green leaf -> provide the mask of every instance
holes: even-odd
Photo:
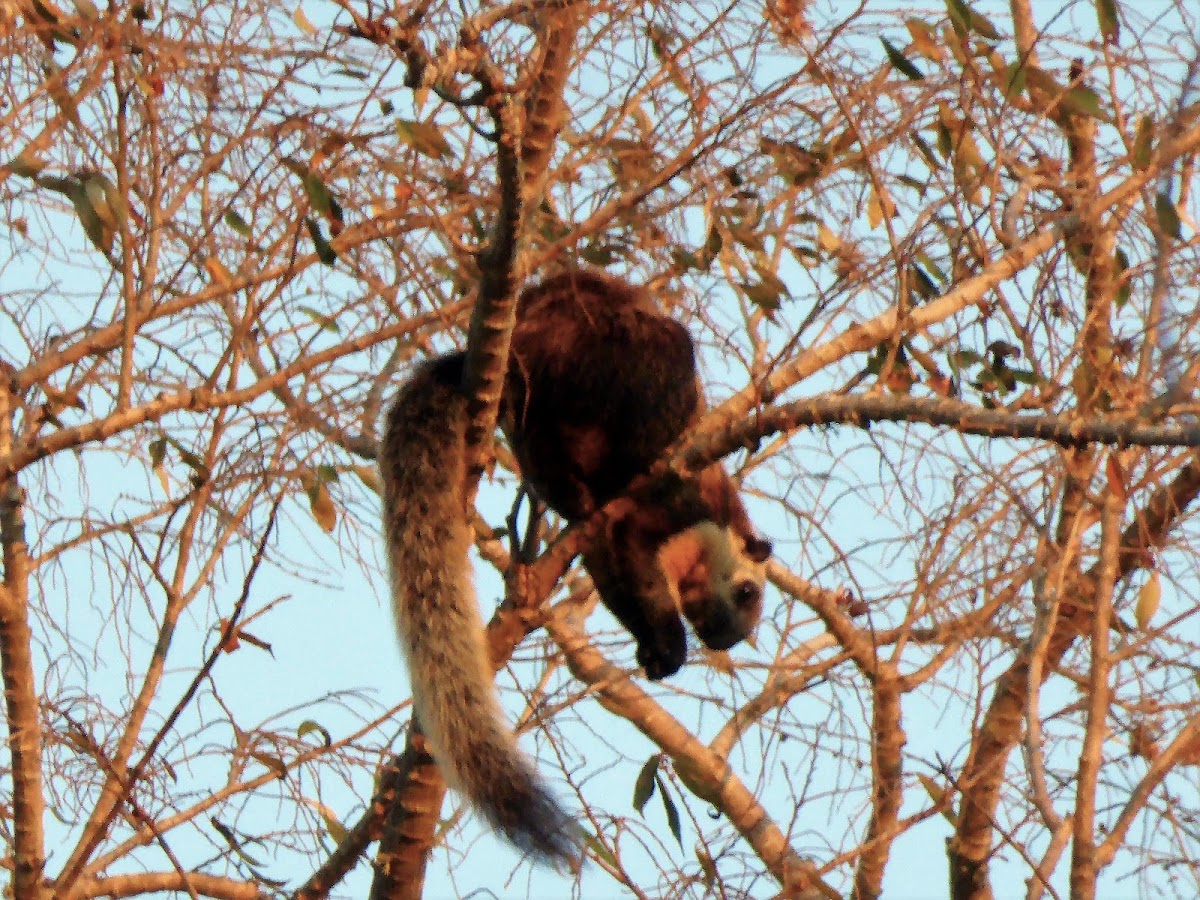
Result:
[[[912,138],[918,150],[932,169],[935,171],[941,168],[941,163],[937,158],[929,144],[915,130],[912,134]]]
[[[963,0],[946,0],[947,11],[955,32],[961,37],[966,37],[968,32],[972,31],[989,41],[998,41],[1001,37],[999,33],[987,18],[976,11]]]
[[[315,211],[323,215],[329,215],[334,208],[335,202],[329,190],[319,177],[310,172],[302,175],[302,183],[311,206]]]
[[[944,159],[951,159],[954,148],[954,138],[949,129],[944,123],[940,122],[937,125],[937,149]]]
[[[1107,115],[1102,108],[1100,96],[1093,90],[1085,86],[1078,85],[1066,92],[1062,99],[1063,106],[1071,112],[1102,120],[1107,120]]]
[[[1118,8],[1116,0],[1095,0],[1099,27],[1106,43],[1118,44],[1120,36],[1120,22]]]
[[[654,793],[658,769],[662,758],[661,754],[652,754],[640,770],[635,783],[633,797],[633,805],[639,814],[644,814],[644,807]]]
[[[615,868],[619,868],[619,864],[607,846],[594,835],[588,834],[584,836],[584,843],[593,853],[598,859],[609,864]]]
[[[148,452],[152,467],[156,467],[160,465],[164,462],[167,443],[166,437],[160,437],[149,443]]]
[[[937,264],[926,251],[919,251],[916,258],[924,269],[940,282],[946,283],[947,279],[945,272]]]
[[[235,211],[231,209],[224,214],[224,222],[239,234],[245,237],[251,237],[251,229],[249,224]]]
[[[750,301],[756,306],[764,311],[769,313],[779,309],[782,304],[780,291],[777,285],[766,282],[739,282],[740,286]]]
[[[1149,166],[1152,155],[1155,130],[1155,121],[1152,114],[1147,113],[1139,116],[1136,130],[1132,156],[1132,163],[1136,171],[1143,171]]]
[[[600,244],[590,244],[581,249],[580,256],[587,262],[597,267],[604,268],[610,265],[619,258],[618,253],[619,249],[608,243]]]
[[[334,202],[331,194],[321,179],[304,164],[284,156],[282,160],[283,165],[300,178],[311,207],[317,212],[323,215],[329,215],[334,206]]]
[[[990,41],[997,41],[1001,40],[1001,36],[999,32],[992,24],[988,18],[971,8],[969,11],[971,28],[982,37]]]
[[[914,264],[910,266],[910,270],[914,290],[921,296],[926,299],[931,299],[937,297],[940,293],[939,289],[930,276],[919,266]]]
[[[961,37],[965,37],[970,29],[971,17],[969,7],[961,0],[946,0],[947,12],[955,32]]]
[[[1045,379],[1041,376],[1034,372],[1020,369],[1006,368],[1007,372],[1015,382],[1021,383],[1033,386],[1045,383]]]
[[[701,269],[701,264],[697,255],[681,247],[676,246],[671,249],[672,271],[678,275],[682,275],[694,269]]]
[[[452,154],[451,148],[438,127],[430,122],[420,122],[404,119],[396,119],[395,127],[398,137],[417,152],[434,159],[441,160]]]
[[[1168,236],[1177,239],[1181,238],[1182,224],[1174,203],[1166,193],[1158,193],[1155,199],[1155,212],[1158,225],[1162,232]]]
[[[1125,277],[1130,265],[1129,257],[1123,249],[1117,248],[1114,254],[1114,260],[1117,274],[1120,285],[1115,300],[1118,310],[1128,302],[1131,295],[1131,285],[1129,279]]]
[[[1007,64],[1005,75],[1004,94],[1006,98],[1015,98],[1025,91],[1026,83],[1026,65],[1021,60]]]
[[[962,369],[979,363],[983,361],[983,356],[976,351],[969,349],[963,349],[949,354],[948,359],[952,367],[956,369]]]
[[[8,163],[7,165],[12,174],[22,177],[33,177],[42,171],[47,164],[30,145]]]
[[[673,766],[676,777],[694,795],[701,800],[718,808],[721,802],[719,787],[712,786],[709,777],[709,773],[702,768],[698,767],[685,757],[673,757]]]
[[[318,733],[322,736],[325,747],[329,747],[333,744],[330,732],[314,720],[306,719],[297,728],[297,738],[302,739],[307,735],[313,733]]]
[[[314,243],[316,252],[321,262],[327,266],[332,267],[336,262],[338,257],[328,240],[324,237],[316,220],[310,216],[305,218],[305,223]]]
[[[341,845],[349,836],[349,832],[344,825],[333,816],[323,812],[322,819],[327,831],[336,844]]]
[[[919,81],[924,79],[923,73],[911,62],[905,57],[901,51],[885,38],[881,38],[881,42],[892,66],[911,80]]]
[[[175,447],[180,456],[180,460],[193,471],[196,477],[202,482],[207,482],[211,474],[208,467],[198,455],[180,445],[177,441],[171,440],[172,445]]]
[[[675,837],[681,848],[683,847],[682,840],[682,832],[680,818],[677,808],[660,777],[656,773],[655,778],[658,784],[659,793],[670,830]]]
[[[340,330],[333,316],[321,313],[312,307],[307,305],[300,305],[297,310],[306,315],[323,329],[336,334],[340,334]]]
[[[252,866],[262,866],[261,862],[245,852],[242,846],[243,842],[239,840],[233,829],[226,825],[215,817],[210,817],[210,823],[226,842],[232,851],[248,864]]]
[[[719,254],[723,246],[723,238],[715,223],[710,228],[704,245],[699,255],[699,259],[701,263],[701,268],[706,270],[712,262]]]

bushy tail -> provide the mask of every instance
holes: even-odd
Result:
[[[406,655],[417,716],[446,779],[516,847],[549,863],[579,864],[578,828],[539,781],[527,759],[520,753],[499,704],[468,556],[471,536],[464,510],[466,400],[460,388],[463,354],[453,354],[423,364],[401,390],[387,416],[380,458],[384,489],[384,525],[389,554],[395,616],[403,650]]]

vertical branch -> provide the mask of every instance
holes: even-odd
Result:
[[[993,896],[988,878],[992,828],[1008,755],[1019,739],[1029,693],[1030,657],[1027,650],[998,678],[995,691],[972,749],[972,755],[959,781],[964,787],[958,827],[948,846],[952,898],[956,900],[982,900]],[[1124,578],[1145,564],[1148,551],[1158,547],[1200,493],[1200,456],[1193,455],[1170,483],[1155,493],[1123,533],[1118,553],[1117,581]],[[1089,611],[1090,603],[1068,602],[1064,595],[1063,608],[1045,649],[1044,672],[1053,672],[1079,635],[1081,617]],[[1094,594],[1093,573],[1089,571],[1070,590]]]
[[[1060,599],[1066,606],[1046,642],[1025,649],[997,683],[996,694],[975,740],[961,780],[965,787],[960,821],[950,845],[952,895],[958,900],[989,900],[993,895],[986,868],[1008,754],[1020,739],[1022,721],[1038,714],[1028,706],[1037,699],[1032,684],[1041,682],[1078,637],[1081,619],[1092,612],[1090,600],[1096,595],[1098,574],[1084,571],[1078,546],[1083,523],[1094,514],[1088,492],[1095,474],[1097,453],[1090,447],[1063,452],[1064,485],[1054,544],[1064,574]],[[1099,201],[1103,195],[1097,170],[1096,123],[1092,117],[1071,112],[1061,100],[1043,88],[1032,87],[1030,98],[1065,136],[1068,149],[1065,184],[1060,196],[1064,209],[1074,215],[1063,236],[1067,256],[1084,278],[1085,314],[1079,338],[1081,351],[1071,383],[1078,413],[1083,417],[1111,402],[1111,392],[1119,374],[1112,347],[1111,309],[1116,290],[1115,235],[1119,217],[1105,217],[1108,207]],[[1021,0],[1013,0],[1013,12],[1022,52],[1028,57],[1034,53],[1030,7]],[[1083,81],[1082,69],[1072,65],[1072,87]],[[1076,818],[1076,836],[1091,825]]]
[[[533,71],[526,74],[530,87],[522,111],[486,62],[480,65],[476,73],[487,94],[487,105],[496,128],[497,172],[500,199],[496,222],[490,240],[477,256],[481,277],[477,302],[470,322],[464,384],[471,397],[467,438],[469,485],[467,497],[473,496],[474,485],[488,458],[507,365],[510,336],[515,319],[520,247],[527,209],[538,201],[556,136],[567,114],[564,92],[583,5],[574,2],[564,8],[543,13]],[[464,33],[464,44],[473,38]]]
[[[522,121],[510,96],[494,94],[488,101],[497,130],[497,170],[499,193],[499,208],[489,243],[478,253],[478,264],[481,275],[478,296],[469,325],[467,358],[463,374],[464,386],[470,397],[468,408],[469,422],[466,433],[468,485],[465,494],[467,503],[472,504],[476,485],[491,451],[491,443],[507,368],[510,339],[516,312],[516,267],[524,221],[520,151]]]
[[[1080,900],[1092,900],[1096,895],[1097,860],[1095,837],[1096,792],[1107,727],[1110,698],[1109,679],[1110,669],[1109,638],[1112,616],[1112,598],[1118,570],[1119,520],[1121,505],[1118,491],[1110,486],[1103,505],[1101,527],[1100,569],[1096,583],[1091,632],[1091,663],[1088,688],[1089,696],[1086,727],[1077,773],[1073,852],[1070,878],[1071,896]]]
[[[898,682],[888,665],[888,675],[877,675],[873,687],[872,757],[872,808],[870,824],[863,844],[866,848],[857,867],[853,895],[854,900],[874,900],[882,895],[883,877],[894,839],[902,797],[902,756],[905,739],[901,724],[901,702]]]
[[[29,567],[23,515],[24,494],[14,474],[0,484],[0,539],[4,569],[0,595],[0,676],[3,680],[7,729],[12,768],[13,838],[14,865],[12,887],[17,898],[40,897],[45,855],[43,823],[45,808],[42,786],[42,751],[40,711],[31,650],[32,637],[28,617],[28,589]],[[8,376],[10,372],[6,365],[0,371],[4,377],[0,387],[0,458],[10,455],[13,445],[14,396]]]
[[[521,153],[525,176],[523,188],[525,209],[532,208],[540,202],[546,180],[548,167],[557,136],[568,117],[568,110],[564,101],[564,92],[583,11],[583,2],[569,2],[560,8],[549,8],[543,12],[544,34],[539,44],[540,56],[538,78],[525,99],[525,124]]]

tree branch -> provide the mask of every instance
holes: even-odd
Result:
[[[739,449],[754,446],[765,436],[813,425],[846,424],[866,428],[876,422],[917,422],[942,426],[964,434],[1043,440],[1065,447],[1083,447],[1093,444],[1125,446],[1200,447],[1200,423],[1169,425],[1148,425],[1131,418],[1082,418],[1076,413],[1036,414],[991,410],[950,398],[924,398],[878,393],[862,395],[818,396],[756,411],[739,421],[704,420],[710,426],[699,430],[688,440],[679,455],[687,469],[696,470]]]
[[[31,651],[32,637],[29,622],[29,571],[24,518],[24,492],[12,473],[0,478],[0,551],[3,561],[3,582],[0,586],[0,675],[3,679],[7,732],[11,763],[14,872],[12,886],[16,898],[39,898],[45,859],[44,817],[45,811],[42,778],[42,731],[39,695]],[[13,436],[14,397],[9,370],[5,365],[0,370],[0,453],[6,455],[11,451]]]
[[[565,650],[572,675],[592,688],[599,702],[606,710],[627,720],[674,759],[677,772],[691,790],[711,802],[722,811],[784,888],[786,896],[837,898],[841,895],[822,882],[813,863],[798,856],[790,847],[785,836],[723,758],[701,742],[626,675],[611,664],[570,622],[568,616],[552,613],[546,622],[547,632]]]

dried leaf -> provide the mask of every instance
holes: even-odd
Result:
[[[330,494],[325,484],[318,480],[314,480],[307,490],[312,513],[319,526],[327,533],[331,533],[337,525],[337,511]]]
[[[452,154],[452,150],[438,126],[430,122],[421,122],[403,119],[397,119],[395,123],[396,132],[399,138],[419,153],[434,159],[441,160]]]
[[[310,35],[316,35],[319,31],[307,17],[302,7],[298,6],[294,12],[292,18],[295,25],[303,32]]]
[[[164,493],[169,495],[170,491],[169,479],[165,467],[160,463],[153,466],[152,470],[158,478]]]
[[[248,755],[262,764],[270,770],[281,776],[286,775],[287,771],[286,765],[281,758],[275,755],[261,751],[255,751],[251,750]]]
[[[204,267],[214,284],[227,284],[232,280],[232,276],[230,272],[218,258],[214,256],[205,258]]]
[[[1134,722],[1129,734],[1130,753],[1137,757],[1149,760],[1155,759],[1161,752],[1150,727],[1145,721],[1139,720]]]
[[[1139,590],[1135,608],[1135,617],[1140,630],[1145,631],[1158,610],[1161,597],[1161,590],[1160,577],[1158,571],[1151,571],[1149,578]]]
[[[944,48],[938,43],[935,29],[919,18],[909,18],[905,23],[911,38],[911,47],[918,53],[931,61],[942,61],[945,56]]]
[[[218,629],[222,637],[218,648],[225,653],[232,653],[241,647],[237,628],[231,628],[229,620],[223,618],[219,620]]]
[[[843,241],[832,230],[823,223],[818,223],[817,238],[817,244],[822,250],[830,252],[836,252],[841,248]]]
[[[952,804],[948,799],[947,792],[930,776],[918,773],[918,778],[930,797],[944,817],[953,825],[957,826],[958,822],[957,815]]]
[[[881,194],[873,188],[869,199],[867,211],[868,223],[871,228],[876,228],[882,223],[885,217],[889,219],[894,217],[896,213],[895,205],[886,192]]]

